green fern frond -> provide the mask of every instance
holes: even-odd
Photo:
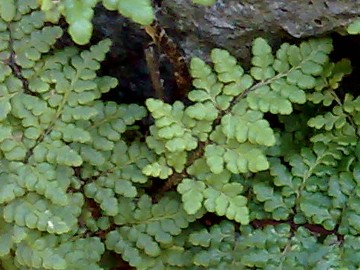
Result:
[[[116,79],[97,75],[100,65],[110,47],[110,40],[105,40],[84,50],[74,47],[58,49],[53,45],[63,32],[58,26],[45,26],[45,19],[55,19],[63,12],[68,14],[73,28],[79,26],[76,12],[80,12],[80,26],[89,29],[92,10],[97,1],[78,1],[71,11],[73,0],[63,2],[26,0],[7,0],[0,3],[0,260],[4,270],[47,269],[104,270],[112,267],[105,257],[117,253],[135,269],[183,270],[222,269],[357,269],[360,264],[359,256],[360,200],[359,186],[360,176],[360,98],[339,87],[342,78],[352,70],[348,59],[333,64],[328,57],[332,47],[330,39],[308,40],[297,45],[283,44],[275,53],[264,39],[258,38],[253,42],[251,66],[248,72],[225,50],[213,49],[210,64],[194,57],[190,65],[194,88],[189,94],[189,105],[178,101],[172,104],[149,98],[144,107],[133,104],[120,104],[101,100],[102,95],[117,85]],[[102,1],[110,9],[119,9],[130,17],[140,16],[133,7],[148,7],[144,0],[131,5],[125,1]],[[150,114],[149,128],[135,126],[147,115],[146,108]],[[83,42],[90,32],[84,31]],[[56,9],[66,5],[66,10]]]

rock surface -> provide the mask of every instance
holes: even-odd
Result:
[[[239,58],[248,59],[248,50],[244,49],[249,46],[252,40],[256,37],[261,36],[266,38],[274,45],[286,40],[316,36],[343,31],[350,22],[360,15],[360,0],[354,0],[240,0],[217,0],[215,6],[205,7],[192,4],[190,0],[162,0],[161,5],[161,11],[157,16],[164,26],[175,31],[176,35],[182,37],[180,43],[187,56],[199,55],[203,57],[212,47],[220,47],[226,49]]]

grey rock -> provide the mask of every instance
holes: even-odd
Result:
[[[266,38],[274,46],[286,40],[290,40],[324,35],[334,32],[342,32],[347,25],[360,15],[360,0],[354,0],[270,0],[217,0],[215,6],[205,7],[192,4],[190,0],[163,0],[161,4],[161,10],[158,14],[158,18],[165,28],[171,29],[175,39],[177,37],[184,52],[189,57],[196,55],[205,58],[211,48],[218,47],[229,50],[235,56],[242,59],[248,59],[249,53],[248,49],[253,39],[259,36]]]

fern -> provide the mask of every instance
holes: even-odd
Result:
[[[94,15],[94,9],[97,3],[101,3],[107,9],[113,11],[117,11],[122,15],[141,25],[147,25],[151,24],[155,17],[154,10],[152,6],[152,1],[148,0],[138,0],[134,1],[128,0],[67,0],[63,1],[43,0],[37,0],[41,7],[41,10],[45,12],[46,18],[49,21],[56,24],[61,16],[64,16],[69,26],[68,31],[73,40],[78,44],[83,45],[88,43],[91,37],[93,29],[93,26],[91,21]],[[0,10],[15,10],[14,0],[5,0],[0,6]],[[193,4],[210,5],[215,2],[212,0],[193,0]],[[7,18],[12,13],[8,13],[5,18]]]
[[[111,269],[106,263],[106,255],[113,252],[137,269],[356,269],[360,266],[359,219],[360,148],[359,139],[360,99],[350,93],[338,94],[340,80],[352,71],[348,60],[331,63],[329,56],[332,49],[331,40],[326,38],[306,41],[297,46],[284,43],[274,54],[265,39],[259,38],[253,42],[251,68],[246,72],[226,50],[214,49],[211,54],[211,65],[196,57],[190,62],[194,88],[189,94],[189,105],[178,101],[172,104],[149,98],[144,106],[132,104],[127,105],[101,100],[101,96],[117,85],[116,79],[96,75],[110,45],[110,40],[105,40],[82,51],[74,46],[56,50],[54,44],[63,32],[58,26],[45,26],[46,17],[35,0],[1,1],[0,8],[0,177],[0,260],[3,269]],[[146,135],[142,134],[136,124],[148,114],[154,119]]]
[[[347,32],[352,35],[355,35],[360,33],[360,20],[358,19],[356,20],[355,20],[351,23],[349,24],[347,28]]]
[[[9,269],[22,269],[26,268],[43,269],[83,269],[90,266],[94,269],[102,269],[97,265],[104,250],[104,245],[98,237],[80,238],[79,218],[84,210],[85,197],[79,190],[83,184],[80,175],[76,178],[74,168],[82,166],[85,180],[87,174],[95,175],[94,163],[101,170],[100,166],[105,162],[127,127],[145,115],[145,110],[136,105],[120,106],[110,102],[105,104],[98,100],[100,95],[116,85],[116,79],[96,77],[96,73],[110,45],[110,41],[104,41],[81,53],[75,48],[68,48],[62,51],[49,52],[56,40],[63,33],[58,26],[44,27],[45,19],[44,14],[36,10],[37,4],[33,1],[19,1],[15,12],[11,18],[2,15],[2,35],[5,46],[2,46],[1,109],[1,162],[2,186],[0,191],[2,234],[1,255],[5,265],[9,265]],[[139,181],[139,177],[128,172],[123,185],[130,187],[128,193],[132,194],[130,178]],[[81,248],[84,243],[93,247],[91,252]],[[126,146],[119,144],[116,149]],[[135,159],[133,168],[136,172]],[[140,160],[138,166],[143,166]]]

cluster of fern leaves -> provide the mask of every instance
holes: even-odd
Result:
[[[151,0],[81,0],[36,0],[40,5],[41,10],[45,13],[46,20],[57,24],[61,16],[63,16],[69,25],[68,31],[73,40],[78,44],[83,45],[89,43],[92,33],[93,27],[92,20],[94,13],[94,9],[99,2],[108,10],[117,11],[122,15],[129,18],[133,21],[140,24],[145,25],[151,24],[155,17],[155,12]],[[15,10],[15,0],[2,0],[0,3],[0,9]],[[209,5],[213,4],[215,0],[192,0],[192,4]]]
[[[196,57],[191,62],[194,90],[189,93],[191,104],[187,106],[178,101],[171,105],[155,99],[148,99],[145,107],[133,104],[127,105],[101,101],[101,95],[117,85],[115,78],[97,76],[96,72],[110,47],[110,41],[105,40],[85,51],[72,47],[55,49],[54,44],[63,33],[59,26],[45,26],[45,16],[36,0],[9,1],[11,9],[0,7],[0,259],[3,269],[54,269],[93,270],[110,269],[104,258],[113,251],[138,270],[215,269],[357,269],[360,265],[360,131],[360,98],[338,92],[340,80],[351,71],[349,61],[331,62],[329,56],[333,46],[330,39],[311,40],[296,46],[285,43],[274,53],[265,40],[258,37],[253,44],[252,68],[246,72],[226,50],[214,49],[211,54],[211,66]],[[137,130],[136,122],[146,116],[148,111],[154,120],[146,135]],[[218,217],[218,221],[207,223],[208,214]],[[150,193],[153,186],[161,186],[158,194]],[[127,131],[139,136],[130,140]]]

